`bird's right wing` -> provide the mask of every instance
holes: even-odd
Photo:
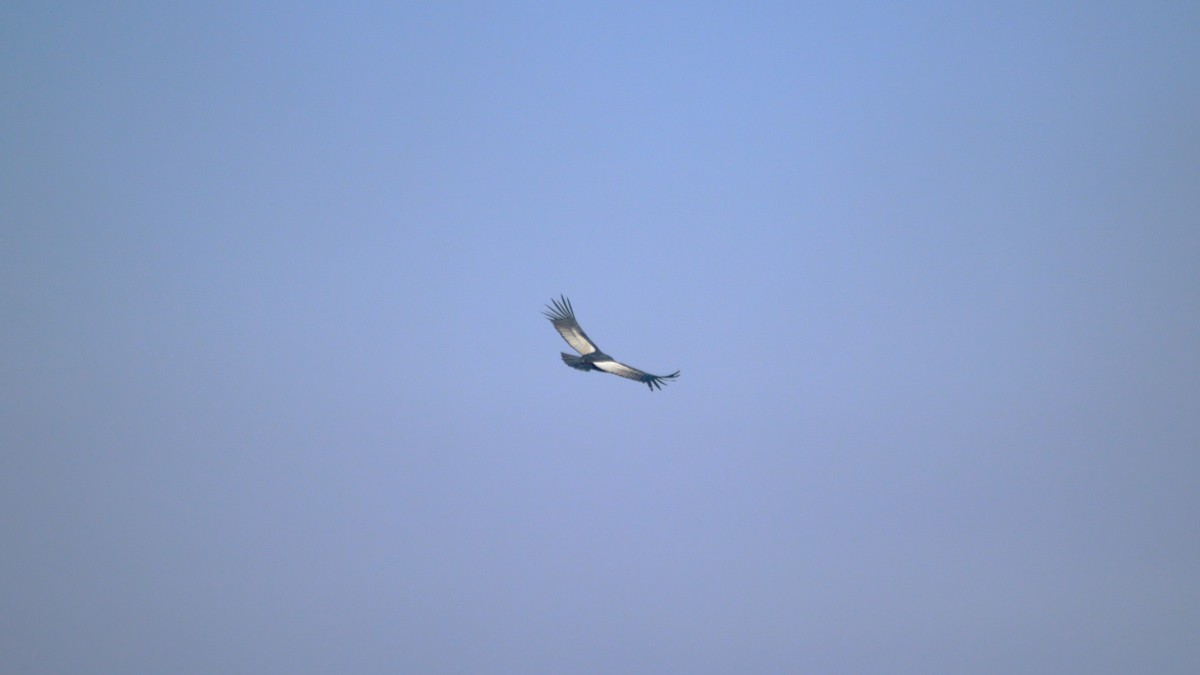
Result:
[[[662,388],[665,384],[677,379],[681,371],[676,371],[672,374],[661,376],[652,375],[641,370],[616,361],[610,358],[603,360],[595,360],[592,365],[599,370],[647,384],[651,391]]]
[[[587,355],[598,351],[598,347],[586,334],[577,321],[570,303],[564,296],[560,296],[561,300],[551,299],[552,305],[548,305],[543,313],[552,323],[557,331],[570,346],[582,355]]]

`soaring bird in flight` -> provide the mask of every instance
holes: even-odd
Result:
[[[579,352],[581,357],[562,352],[562,360],[570,367],[583,371],[598,370],[647,384],[651,391],[662,388],[665,384],[679,377],[679,371],[663,376],[653,375],[619,362],[601,351],[598,347],[587,335],[576,320],[571,304],[564,296],[560,296],[561,300],[552,299],[543,313],[552,323],[557,331],[572,348]]]

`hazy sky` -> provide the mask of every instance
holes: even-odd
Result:
[[[1180,2],[826,3],[405,3],[305,5],[296,3],[16,3],[0,10],[0,670],[17,673],[1187,673],[1200,665],[1200,4]],[[568,349],[539,311],[557,293],[568,294],[585,329],[611,355],[654,373],[683,372],[661,393],[616,377],[566,369],[558,354]]]

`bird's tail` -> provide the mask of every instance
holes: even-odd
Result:
[[[581,357],[566,353],[561,353],[562,359],[567,366],[583,371],[587,371],[592,370],[593,366],[589,363],[585,362]]]

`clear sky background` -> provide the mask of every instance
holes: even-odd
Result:
[[[1200,661],[1200,5],[1182,2],[824,3],[192,4],[6,3],[0,11],[0,668],[6,672],[808,673],[1185,673]],[[542,304],[565,292],[585,329],[609,354],[653,373],[683,372],[664,392],[608,375],[568,370]]]

